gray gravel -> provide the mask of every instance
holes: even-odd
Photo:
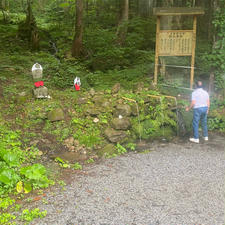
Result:
[[[87,165],[84,169],[84,173],[71,176],[72,182],[66,187],[66,191],[56,190],[54,195],[50,191],[46,198],[49,204],[43,204],[39,203],[38,207],[43,210],[46,209],[49,214],[43,219],[34,221],[32,224],[48,225],[201,225],[224,225],[224,202],[225,198],[224,193],[225,157],[224,152],[224,137],[215,135],[207,143],[202,141],[200,144],[192,144],[187,141],[178,141],[175,143],[153,144],[149,146],[150,152],[146,154],[132,153],[119,157],[105,160],[98,164]]]

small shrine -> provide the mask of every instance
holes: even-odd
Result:
[[[44,86],[44,81],[43,83],[42,77],[43,69],[41,65],[37,63],[35,63],[32,67],[32,73],[34,84],[33,95],[34,93],[35,98],[39,99],[44,98],[50,98],[49,94],[48,96],[48,91],[47,87]]]
[[[204,10],[201,8],[188,8],[179,7],[175,8],[154,8],[153,14],[157,16],[156,38],[155,57],[154,84],[157,84],[158,68],[158,62],[160,56],[191,56],[191,64],[190,69],[191,67],[190,78],[190,88],[192,89],[193,85],[194,77],[195,53],[196,41],[197,15],[204,15]],[[162,30],[160,24],[161,26],[161,17],[165,16],[193,16],[193,30]]]

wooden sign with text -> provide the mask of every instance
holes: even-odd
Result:
[[[157,84],[158,65],[159,57],[162,56],[191,56],[190,88],[192,89],[194,78],[195,53],[196,41],[197,16],[198,15],[203,15],[205,11],[201,8],[195,7],[179,7],[163,8],[159,7],[153,9],[153,13],[157,16],[156,37],[155,59],[154,80],[154,84]],[[193,30],[162,30],[160,24],[161,20],[159,19],[163,16],[165,17],[170,16],[180,16],[178,17],[185,16],[193,16]]]
[[[193,35],[193,31],[191,30],[172,30],[174,31],[168,30],[161,30],[159,33],[159,37],[158,44],[159,42],[158,48],[158,52],[159,56],[191,56],[192,54],[192,47]]]

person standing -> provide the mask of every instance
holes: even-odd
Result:
[[[204,90],[203,89],[202,81],[197,81],[196,85],[196,89],[193,91],[192,96],[191,102],[189,107],[186,107],[186,111],[189,111],[192,107],[193,109],[193,138],[188,139],[190,140],[190,141],[195,143],[199,143],[199,131],[198,133],[199,127],[199,123],[201,119],[201,124],[203,131],[203,137],[205,141],[208,141],[208,136],[207,119],[207,115],[209,111],[210,103],[209,94]]]

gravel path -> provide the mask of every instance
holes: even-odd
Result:
[[[34,221],[32,224],[48,225],[201,225],[224,225],[224,202],[225,198],[224,193],[225,157],[224,137],[215,135],[208,143],[193,144],[186,141],[184,142],[178,141],[175,143],[153,144],[149,146],[150,152],[145,154],[140,154],[131,153],[124,156],[106,160],[98,164],[94,164],[86,167],[83,174],[73,176],[71,184],[69,184],[64,192],[57,190],[54,196],[49,192],[46,197],[48,204],[39,205],[40,210],[47,209],[48,215],[43,219]]]

